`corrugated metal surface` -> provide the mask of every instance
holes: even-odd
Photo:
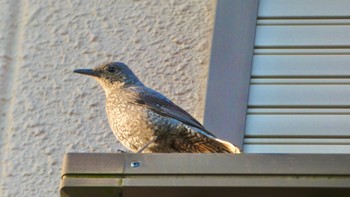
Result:
[[[246,130],[244,145],[244,151],[250,153],[350,153],[350,5],[350,1],[344,0],[260,0],[253,63]]]

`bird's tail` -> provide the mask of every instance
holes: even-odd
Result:
[[[212,137],[210,137],[209,140],[207,140],[204,142],[199,143],[194,146],[194,152],[207,153],[230,153],[237,154],[241,153],[241,152],[238,147],[226,141]]]
[[[225,152],[237,154],[241,153],[240,149],[234,145],[229,142],[219,139],[215,138],[216,144],[218,147],[219,148],[223,150],[223,152]]]

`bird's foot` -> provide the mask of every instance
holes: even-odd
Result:
[[[126,151],[119,149],[117,149],[117,153],[126,153]]]
[[[144,145],[137,153],[141,153],[151,144],[157,140],[157,136],[155,137]]]

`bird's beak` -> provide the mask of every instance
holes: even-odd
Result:
[[[87,75],[98,77],[100,77],[99,73],[95,71],[92,69],[76,69],[72,72],[77,73]]]

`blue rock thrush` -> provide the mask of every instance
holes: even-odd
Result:
[[[237,147],[226,141],[217,138],[203,127],[200,123],[189,114],[160,93],[145,86],[128,67],[128,66],[120,62],[114,62],[99,66],[93,69],[77,69],[73,72],[92,76],[100,83],[104,90],[106,95],[106,112],[110,126],[119,141],[126,147],[134,152],[159,153],[169,153],[173,152],[186,153],[241,153]]]

